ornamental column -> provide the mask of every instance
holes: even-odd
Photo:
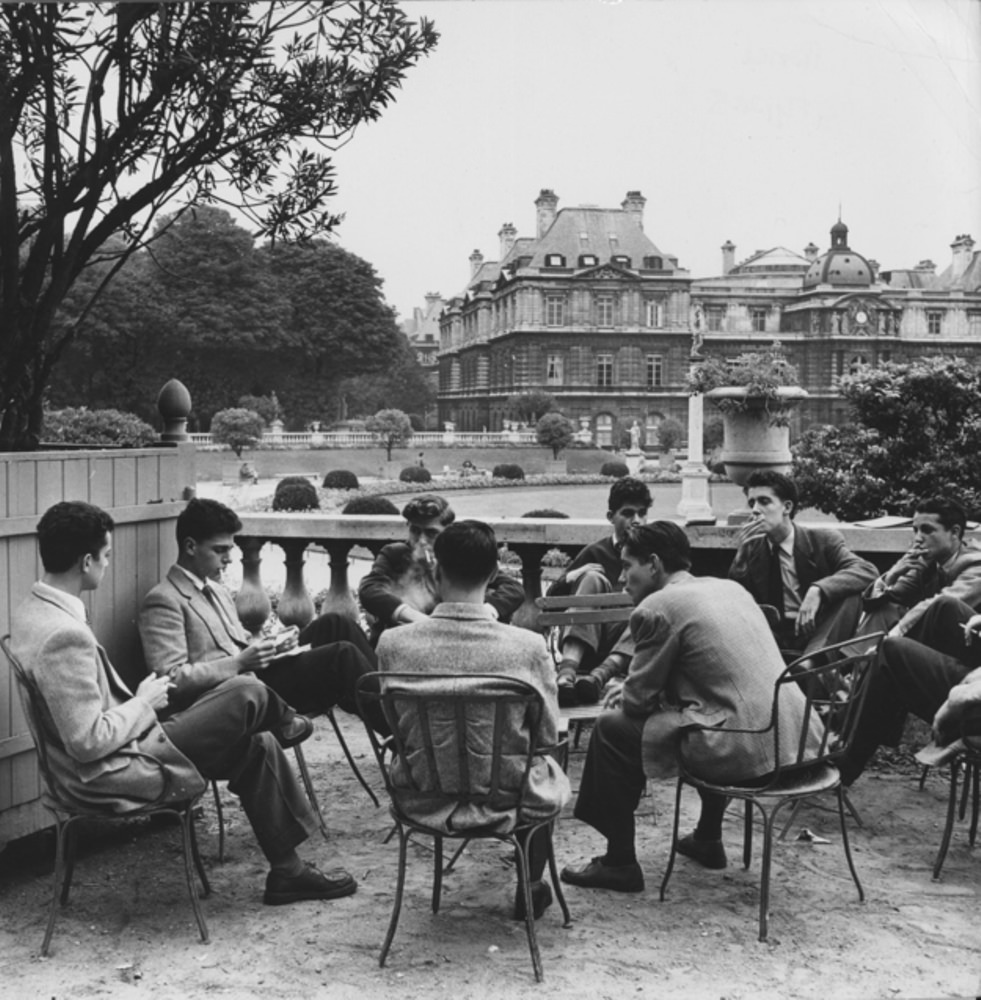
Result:
[[[677,508],[678,515],[684,519],[686,525],[702,524],[714,525],[717,520],[712,509],[709,480],[710,474],[703,461],[703,397],[701,393],[694,393],[689,396],[688,415],[688,456],[681,469],[682,483],[682,496]],[[697,332],[693,337],[689,360],[691,373],[705,360],[700,351],[702,336]]]

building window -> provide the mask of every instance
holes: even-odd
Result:
[[[751,329],[756,332],[766,332],[767,309],[761,307],[750,308]]]
[[[719,332],[723,330],[723,322],[725,315],[725,309],[721,306],[705,306],[705,317],[707,330]]]
[[[612,263],[626,268],[631,268],[631,257],[624,255],[613,255],[611,259]]]
[[[596,324],[601,327],[612,327],[614,324],[614,302],[612,294],[603,293],[595,296],[595,306]]]
[[[972,312],[968,314],[968,330],[969,334],[972,339],[981,339],[981,312]]]
[[[563,359],[560,355],[552,354],[547,356],[546,382],[551,385],[559,385],[563,384]]]
[[[595,266],[599,263],[598,258],[595,254],[581,254],[579,257],[579,267],[588,267]]]
[[[661,257],[657,256],[645,256],[643,259],[643,265],[645,269],[660,270],[663,268],[663,261]]]
[[[645,314],[646,326],[653,328],[660,328],[664,326],[664,303],[662,299],[647,299],[645,302]]]
[[[662,387],[664,383],[664,364],[662,355],[647,355],[646,360],[646,384],[648,388]]]
[[[601,387],[612,387],[613,383],[613,354],[599,354],[596,359],[596,377],[597,385]]]
[[[565,267],[565,257],[561,254],[546,254],[545,259],[545,267]]]
[[[553,327],[563,326],[565,322],[564,312],[565,302],[565,296],[561,295],[547,295],[545,300],[546,326]]]
[[[927,310],[927,332],[932,335],[939,335],[941,331],[943,316],[942,311],[932,310]]]
[[[608,414],[601,414],[596,417],[596,428],[595,433],[596,445],[601,448],[608,448],[612,446],[613,442],[613,418]]]

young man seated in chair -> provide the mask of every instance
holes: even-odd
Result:
[[[176,708],[172,700],[175,684],[169,676],[148,675],[132,693],[124,684],[88,625],[81,593],[98,588],[108,568],[114,523],[102,509],[83,502],[61,502],[48,509],[36,527],[44,575],[12,615],[11,649],[36,685],[43,701],[51,766],[64,792],[83,806],[101,807],[122,815],[158,800],[166,774],[173,788],[170,801],[187,801],[205,789],[204,779],[227,780],[229,789],[238,796],[270,867],[263,901],[272,905],[311,899],[331,899],[355,893],[356,881],[340,868],[323,873],[301,860],[295,848],[317,829],[317,822],[282,750],[307,736],[312,724],[251,675],[237,676],[218,683],[189,706]],[[150,766],[135,750],[156,760],[158,767]]]
[[[805,697],[795,685],[789,685],[780,701],[781,761],[775,760],[773,732],[727,733],[725,729],[765,730],[770,725],[776,682],[786,667],[762,612],[747,592],[733,581],[690,575],[690,544],[682,527],[664,520],[628,530],[621,551],[627,590],[636,606],[628,623],[636,646],[625,681],[606,696],[606,710],[596,720],[586,759],[574,816],[606,836],[606,852],[582,866],[564,868],[561,879],[571,885],[625,892],[642,892],[645,879],[635,853],[635,811],[647,779],[676,775],[679,751],[691,772],[718,783],[763,784],[777,765],[794,762],[805,709]],[[721,837],[727,798],[701,791],[701,814],[695,831],[678,841],[677,851],[710,869],[726,868],[727,859]],[[816,749],[821,725],[815,719],[807,736]]]
[[[545,704],[539,739],[544,747],[556,744],[558,716],[555,675],[542,635],[498,622],[485,603],[485,591],[498,569],[497,542],[492,528],[480,521],[466,520],[449,525],[434,538],[435,576],[441,599],[429,615],[417,622],[383,632],[377,648],[380,670],[390,672],[503,674],[527,682],[541,693]],[[524,819],[547,816],[567,802],[571,794],[569,780],[552,756],[540,755],[533,765],[523,807]],[[547,859],[546,839],[538,834],[528,847],[532,900],[536,920],[552,902],[551,888],[541,879]],[[480,827],[499,819],[490,807],[470,805],[446,816],[445,809],[419,818],[427,825],[454,830]],[[520,886],[515,898],[514,920],[525,919],[524,898]],[[489,741],[491,733],[475,729],[475,740],[481,732]]]
[[[625,533],[630,528],[645,523],[653,499],[646,484],[632,477],[624,477],[617,480],[610,489],[606,516],[612,527],[612,533],[582,549],[563,574],[548,590],[548,596],[606,594],[622,590],[620,550]],[[560,705],[597,704],[604,687],[612,678],[624,675],[633,651],[625,621],[599,624],[574,625],[563,631],[559,641],[560,662],[556,666]]]

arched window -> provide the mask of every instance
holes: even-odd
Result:
[[[607,414],[600,414],[596,417],[595,428],[595,433],[596,445],[599,447],[612,447],[613,443],[613,419],[611,415]]]

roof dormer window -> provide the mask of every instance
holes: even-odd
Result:
[[[663,262],[661,257],[655,256],[645,256],[643,259],[643,265],[645,269],[658,270],[663,269]]]
[[[611,261],[613,264],[628,268],[631,268],[631,258],[626,255],[617,254],[612,256]]]
[[[566,262],[563,254],[545,254],[545,267],[549,268],[554,267],[564,267]]]
[[[597,256],[594,254],[580,254],[578,261],[580,267],[590,267],[598,265],[599,261]]]

